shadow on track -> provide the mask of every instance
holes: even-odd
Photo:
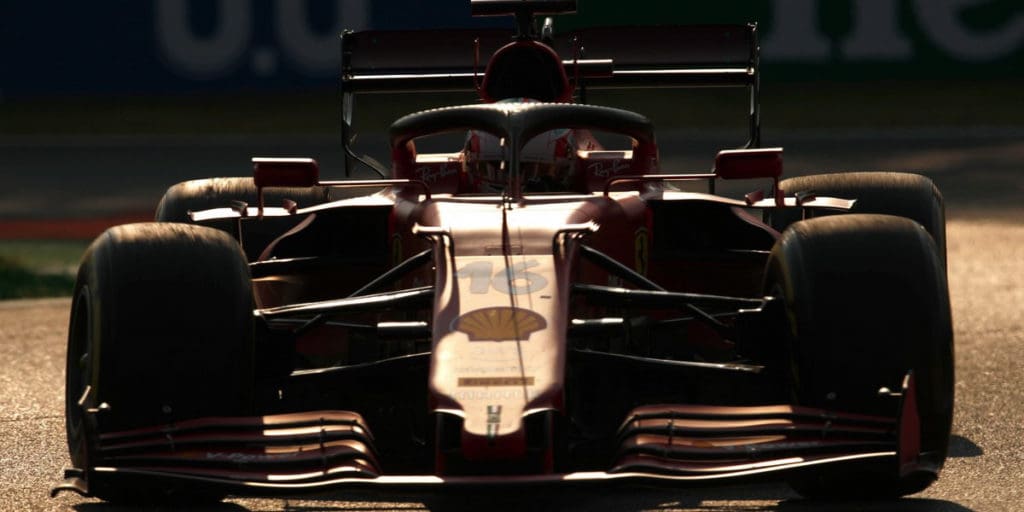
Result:
[[[984,455],[984,450],[972,441],[959,435],[951,435],[949,450],[949,457],[964,458],[978,457]]]
[[[819,501],[799,499],[784,486],[746,486],[705,489],[669,491],[659,488],[624,487],[613,489],[540,489],[472,491],[462,491],[443,494],[391,494],[367,492],[348,493],[341,495],[282,500],[281,504],[270,508],[296,512],[340,512],[345,511],[372,512],[398,510],[450,511],[454,512],[486,510],[490,512],[521,511],[539,512],[572,510],[605,511],[781,512],[806,512],[824,510],[836,512],[877,512],[897,510],[908,512],[972,512],[969,508],[944,500],[908,498],[882,501]],[[72,507],[78,512],[167,511],[183,509],[173,506],[163,506],[138,508],[96,503],[82,503]],[[187,509],[198,512],[240,512],[264,510],[265,506],[256,505],[254,509],[234,503],[222,503],[209,506]]]

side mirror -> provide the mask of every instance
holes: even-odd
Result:
[[[319,184],[319,166],[316,160],[311,158],[276,158],[252,157],[254,183],[257,189],[259,218],[263,217],[264,197],[263,188],[268,187],[311,187]],[[295,209],[293,205],[290,209]]]
[[[770,148],[727,150],[720,151],[716,156],[714,170],[715,175],[723,179],[745,179],[768,178],[773,180],[772,192],[774,196],[776,206],[780,207],[784,206],[784,192],[779,187],[779,179],[783,171],[782,147]],[[758,201],[765,194],[761,191],[746,196],[748,204]]]
[[[252,161],[255,186],[259,189],[266,187],[311,187],[319,184],[319,166],[316,160],[309,158],[275,158],[253,157]]]
[[[714,169],[714,173],[720,178],[729,180],[736,179],[770,178],[777,181],[782,174],[783,167],[782,148],[763,148],[756,149],[723,150],[716,155]]]

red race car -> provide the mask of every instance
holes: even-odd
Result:
[[[478,90],[480,102],[415,112],[390,125],[391,175],[386,179],[323,181],[313,159],[255,158],[253,178],[202,179],[173,186],[159,204],[157,222],[113,227],[94,241],[83,259],[71,310],[66,389],[67,433],[73,467],[58,488],[113,501],[216,500],[228,495],[296,494],[350,486],[368,487],[638,482],[685,486],[768,478],[785,480],[806,497],[897,496],[921,491],[937,477],[946,457],[953,410],[953,344],[945,266],[944,212],[941,195],[926,177],[895,173],[854,173],[782,179],[782,149],[760,148],[756,25],[585,29],[559,35],[536,15],[573,11],[576,1],[471,1],[475,15],[514,15],[517,29],[345,33],[343,39],[344,138],[349,168],[380,166],[351,149],[354,98],[372,92]],[[749,140],[743,149],[720,151],[711,172],[683,173],[659,168],[659,148],[651,122],[639,113],[585,103],[588,89],[741,86],[750,91]],[[770,190],[733,198],[715,194],[716,182],[738,178],[772,184]],[[419,140],[446,133],[456,141],[449,153],[417,152]]]

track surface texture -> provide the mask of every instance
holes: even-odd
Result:
[[[801,501],[785,486],[766,485],[689,490],[667,490],[663,488],[606,488],[423,494],[346,493],[302,499],[231,499],[209,511],[537,510],[774,511],[834,510],[845,511],[1024,511],[1024,452],[1020,448],[1024,433],[1024,376],[1019,363],[1024,358],[1024,209],[1018,202],[1024,178],[1016,171],[1024,157],[1024,143],[1015,137],[894,139],[885,137],[855,139],[798,137],[786,142],[790,176],[824,169],[875,170],[908,169],[922,171],[935,179],[948,198],[948,266],[956,337],[957,405],[950,457],[939,481],[923,493],[896,502],[824,503]],[[63,370],[69,299],[0,301],[0,471],[0,511],[56,510],[113,511],[121,509],[66,494],[52,500],[47,496],[68,460],[64,436],[63,401]],[[165,175],[159,180],[151,175],[140,181],[160,181],[167,185],[179,177]],[[75,190],[74,185],[53,180],[63,195]],[[104,186],[96,190],[99,196],[111,191]],[[147,194],[160,193],[143,185]],[[34,202],[40,198],[22,197],[23,201]]]

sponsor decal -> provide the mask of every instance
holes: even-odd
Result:
[[[487,405],[487,437],[492,440],[497,437],[500,424],[502,407],[499,405]]]
[[[452,396],[460,402],[492,400],[519,400],[524,398],[524,394],[522,386],[515,388],[508,388],[500,390],[484,389],[469,389],[456,391]],[[526,399],[532,398],[527,392]]]
[[[539,313],[519,308],[502,306],[484,308],[471,311],[460,316],[453,323],[453,329],[464,333],[469,336],[470,341],[507,341],[516,340],[527,341],[532,333],[546,328],[546,321]]]
[[[467,377],[458,379],[458,386],[463,387],[480,387],[503,386],[533,386],[535,378],[531,376],[523,377],[512,376],[514,377]]]
[[[618,174],[629,169],[630,163],[622,159],[616,159],[612,160],[598,160],[587,164],[587,172],[594,176],[605,178]]]
[[[461,170],[462,166],[461,162],[454,162],[454,165],[447,163],[439,165],[425,165],[417,168],[414,172],[421,180],[429,184],[434,184],[450,176],[458,175]]]

